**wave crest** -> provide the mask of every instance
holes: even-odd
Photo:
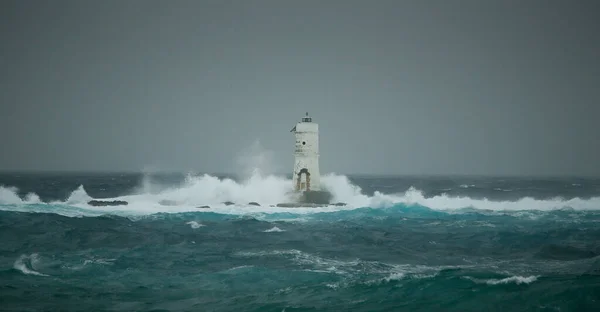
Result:
[[[29,204],[34,204],[42,202],[37,194],[33,193],[28,193],[25,198],[21,198],[18,194],[18,189],[15,187],[6,187],[0,186],[0,204],[3,205]]]
[[[134,193],[104,200],[121,200],[129,202],[128,206],[100,207],[91,207],[86,203],[94,198],[86,192],[84,185],[80,186],[70,194],[66,200],[48,204],[61,206],[60,213],[67,214],[68,206],[81,215],[81,209],[95,214],[100,213],[150,214],[164,212],[211,211],[228,214],[291,212],[295,214],[349,210],[359,208],[386,208],[396,205],[425,207],[430,209],[446,211],[454,211],[468,208],[493,211],[525,211],[529,210],[548,211],[567,208],[577,210],[600,210],[600,198],[596,197],[588,199],[575,198],[566,200],[560,198],[541,200],[527,197],[514,201],[496,201],[466,197],[451,197],[444,194],[427,198],[422,191],[412,187],[403,193],[387,194],[377,191],[371,196],[364,194],[360,187],[352,183],[346,176],[333,173],[322,176],[322,185],[333,194],[333,202],[343,202],[348,205],[344,207],[331,206],[320,208],[279,208],[274,206],[279,203],[289,201],[288,196],[292,190],[292,180],[274,175],[263,175],[257,170],[248,178],[239,182],[229,178],[220,178],[206,174],[202,175],[188,175],[181,185],[166,187],[153,184],[149,178],[144,178],[140,187]],[[22,206],[17,210],[32,211],[39,210],[48,211],[48,207],[41,209],[39,204],[44,204],[36,194],[32,193],[22,198],[18,195],[18,190],[13,187],[0,187],[0,210],[14,210],[16,206]],[[258,202],[261,206],[248,206],[249,202]],[[199,210],[199,206],[210,206],[210,208]],[[228,201],[234,202],[236,205],[224,205]]]
[[[526,276],[528,277],[520,276],[511,276],[506,278],[498,279],[480,279],[469,277],[464,277],[467,279],[479,284],[483,284],[484,283],[489,285],[493,285],[508,284],[513,283],[518,285],[523,284],[530,284],[534,282],[538,279],[538,276]]]
[[[13,267],[14,269],[19,271],[26,275],[47,276],[47,275],[39,272],[34,269],[36,269],[36,265],[40,262],[39,255],[35,253],[28,255],[22,255],[14,262]]]

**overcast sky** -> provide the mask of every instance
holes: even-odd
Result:
[[[341,1],[262,1],[258,0],[168,1],[60,1],[3,0],[0,4],[0,170],[189,170],[213,172],[236,172],[237,157],[257,141],[272,154],[270,166],[280,173],[292,173],[294,137],[289,131],[307,110],[320,127],[321,172],[345,173],[432,174],[600,174],[600,1],[475,0],[433,1]]]

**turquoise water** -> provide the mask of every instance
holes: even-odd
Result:
[[[555,191],[562,199],[550,196],[518,200],[483,200],[481,196],[422,195],[436,188],[421,186],[420,197],[413,191],[378,193],[361,190],[351,194],[342,190],[348,185],[333,185],[349,202],[365,200],[382,203],[373,207],[340,207],[318,210],[277,209],[270,207],[221,207],[215,202],[212,209],[189,208],[198,180],[170,184],[152,193],[173,199],[183,191],[189,200],[175,206],[162,206],[151,203],[149,193],[135,192],[119,184],[121,194],[112,197],[128,199],[131,205],[107,211],[85,205],[85,199],[97,189],[108,189],[115,180],[108,176],[103,187],[89,186],[77,193],[78,182],[72,185],[61,201],[51,198],[51,191],[31,178],[30,184],[21,183],[17,190],[4,187],[0,193],[0,311],[42,310],[139,311],[539,311],[600,311],[600,205],[596,209],[595,184],[588,186],[588,196],[568,196]],[[351,185],[372,185],[372,179],[353,181]],[[464,181],[455,181],[456,188],[464,193]],[[387,178],[389,186],[394,184],[397,178]],[[74,177],[53,180],[66,182]],[[544,183],[528,181],[531,186]],[[33,197],[29,193],[46,194]]]

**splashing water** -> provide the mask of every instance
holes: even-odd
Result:
[[[2,308],[9,310],[67,310],[74,307],[72,299],[84,295],[87,299],[76,308],[91,310],[196,310],[200,307],[213,311],[306,309],[368,311],[393,310],[401,306],[409,310],[478,311],[485,305],[510,308],[518,306],[526,310],[554,309],[564,311],[597,310],[597,289],[600,260],[599,199],[595,195],[596,181],[581,183],[588,188],[579,198],[570,193],[571,181],[560,181],[568,191],[554,186],[545,197],[526,192],[508,197],[506,189],[517,190],[524,184],[487,185],[488,192],[476,193],[486,182],[452,181],[453,185],[434,186],[414,180],[404,184],[401,178],[350,178],[335,173],[322,176],[323,185],[332,193],[334,202],[344,202],[349,205],[314,208],[278,208],[270,205],[286,201],[293,182],[284,177],[253,170],[243,179],[223,178],[206,174],[171,177],[148,175],[135,177],[114,175],[78,178],[57,176],[41,183],[36,175],[28,177],[33,183],[12,177],[26,192],[10,186],[0,187],[0,228],[6,239],[0,240],[0,274],[6,299]],[[97,198],[127,201],[128,205],[105,207],[90,206],[87,201]],[[503,192],[494,200],[480,197],[494,192]],[[24,289],[36,300],[22,300]],[[571,199],[551,198],[561,193]],[[47,181],[61,186],[49,189]],[[223,201],[233,201],[235,205],[225,205]],[[475,185],[467,191],[462,185]],[[29,187],[40,191],[27,193]],[[261,206],[248,205],[257,201]]]
[[[104,198],[104,200],[121,200],[129,202],[128,206],[100,207],[91,207],[87,202],[93,199],[86,191],[83,184],[70,194],[65,201],[41,202],[38,195],[30,193],[23,198],[19,197],[16,187],[0,187],[0,209],[24,211],[48,211],[50,205],[62,208],[57,213],[68,215],[111,213],[130,215],[139,215],[163,212],[169,213],[193,211],[199,211],[198,207],[207,205],[211,207],[201,210],[230,214],[293,212],[299,214],[340,211],[366,207],[375,208],[386,208],[400,204],[408,206],[420,206],[435,210],[452,211],[467,208],[496,211],[520,211],[531,210],[546,211],[567,208],[578,210],[600,210],[600,198],[594,197],[587,199],[576,198],[565,200],[558,198],[543,200],[526,197],[513,201],[496,201],[466,197],[451,197],[444,194],[431,197],[424,196],[423,192],[413,187],[402,193],[388,194],[377,191],[371,196],[364,194],[359,186],[352,184],[346,176],[331,173],[322,177],[323,186],[334,195],[332,202],[344,202],[346,206],[331,206],[316,208],[288,208],[272,207],[279,203],[291,201],[288,195],[292,190],[292,181],[283,177],[272,175],[264,175],[258,169],[249,177],[241,182],[228,178],[220,178],[206,174],[202,175],[188,174],[181,185],[167,187],[155,184],[146,176],[142,181],[142,185],[131,194],[112,198]],[[257,202],[261,206],[248,206],[248,202]],[[230,206],[224,205],[228,200],[236,204]]]

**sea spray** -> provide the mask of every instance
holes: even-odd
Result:
[[[245,179],[220,177],[202,174],[189,174],[173,180],[152,174],[144,183],[142,176],[137,176],[138,185],[125,183],[134,180],[131,176],[113,175],[82,177],[57,176],[40,180],[35,174],[28,180],[3,178],[0,200],[0,285],[3,310],[107,310],[120,311],[143,310],[279,311],[308,310],[339,311],[383,311],[412,310],[477,311],[490,307],[502,309],[581,311],[598,311],[600,260],[600,215],[595,180],[564,180],[561,188],[543,188],[556,183],[517,180],[508,185],[498,186],[494,179],[475,181],[410,180],[394,177],[358,177],[329,174],[322,179],[340,200],[350,204],[344,207],[292,208],[271,207],[268,203],[278,201],[291,181],[283,176],[256,174]],[[90,207],[86,200],[100,197],[105,188],[115,195],[104,199],[129,201],[128,206]],[[225,205],[219,201],[237,198],[235,205]],[[48,187],[68,185],[48,193]],[[247,205],[251,201],[258,201],[262,206]],[[212,201],[211,208],[197,208]],[[486,200],[488,194],[501,194]],[[476,185],[465,189],[459,185]]]
[[[56,205],[62,208],[55,213],[64,213],[66,207],[70,206],[79,211],[88,210],[95,216],[98,212],[138,215],[164,212],[169,213],[192,211],[199,211],[198,207],[207,205],[211,208],[201,210],[230,214],[291,212],[298,214],[339,211],[367,207],[378,209],[388,208],[401,204],[407,206],[423,207],[441,211],[455,211],[469,208],[484,211],[548,211],[564,209],[583,210],[600,210],[600,197],[562,199],[558,198],[548,199],[537,199],[530,197],[524,197],[517,200],[502,200],[498,201],[472,198],[465,196],[450,196],[445,194],[426,197],[422,191],[412,187],[403,192],[388,194],[376,191],[370,196],[363,193],[361,187],[354,184],[344,175],[329,174],[322,176],[322,182],[327,189],[331,191],[335,202],[346,202],[347,206],[339,207],[333,206],[317,208],[281,208],[272,206],[289,200],[288,195],[292,188],[292,181],[284,177],[272,175],[264,176],[256,171],[252,176],[244,180],[235,180],[231,178],[220,178],[206,174],[198,175],[188,174],[182,183],[169,187],[162,185],[154,187],[151,180],[143,179],[144,189],[161,190],[144,194],[139,188],[131,194],[127,194],[103,200],[121,200],[129,202],[128,206],[104,207],[92,207],[86,203],[94,198],[87,194],[85,185],[81,185],[76,189],[63,201],[51,201],[44,210],[51,211]],[[27,205],[31,205],[31,211],[39,211],[41,202],[39,196],[31,192],[22,199],[18,194],[18,188],[5,186],[0,188],[0,209],[9,210],[14,208],[20,211],[27,211]],[[261,206],[247,206],[251,202],[258,202]],[[225,205],[228,200],[236,204],[231,206]],[[166,201],[171,205],[163,205]],[[15,203],[21,206],[15,208]]]

